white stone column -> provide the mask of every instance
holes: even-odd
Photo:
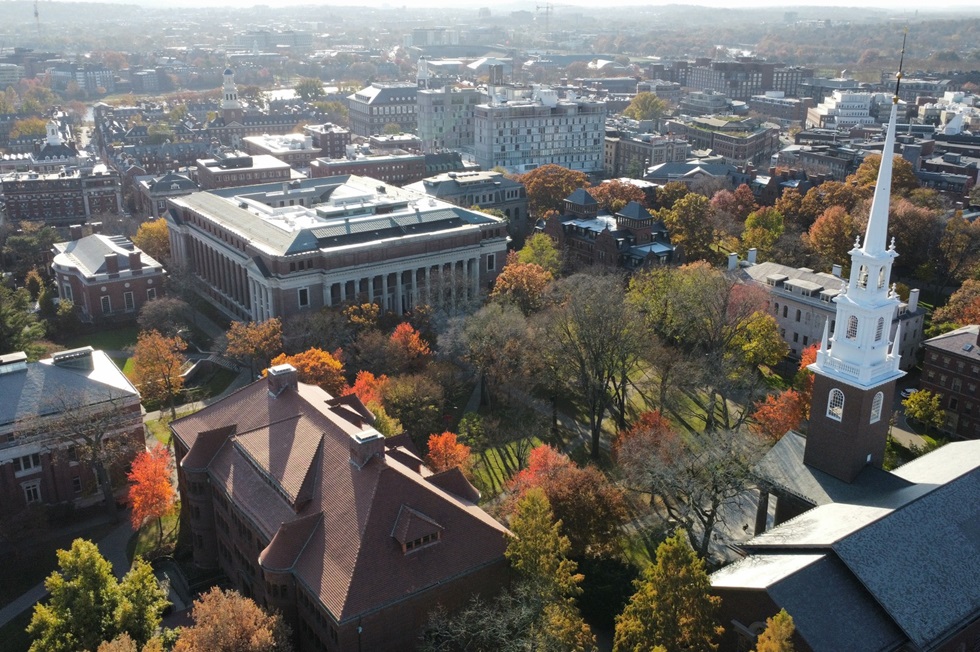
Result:
[[[401,315],[404,313],[403,298],[403,292],[404,270],[399,270],[396,274],[395,297],[395,310],[396,314]]]
[[[340,301],[344,304],[347,300],[347,295],[346,290],[348,281],[345,280],[340,283]]]
[[[382,313],[388,311],[389,309],[388,273],[381,274],[382,288],[382,294],[381,309]]]

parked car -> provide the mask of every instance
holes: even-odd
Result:
[[[908,398],[918,391],[917,389],[913,388],[907,388],[903,390],[902,390],[901,394],[902,398]]]

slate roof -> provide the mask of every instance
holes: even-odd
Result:
[[[227,493],[230,501],[256,524],[270,544],[259,554],[259,563],[270,569],[288,569],[341,623],[503,559],[508,532],[467,497],[449,490],[460,480],[433,482],[419,458],[395,441],[385,442],[387,450],[359,468],[349,460],[352,436],[374,432],[369,426],[350,416],[350,409],[319,388],[300,383],[273,396],[262,379],[193,414],[170,424],[175,436],[190,449],[183,465],[202,447],[212,450],[214,432],[225,433],[216,455],[204,454],[212,486]],[[399,539],[410,541],[419,534],[439,533],[439,542],[404,552]],[[294,506],[293,497],[305,485],[309,486],[309,501]]]
[[[812,476],[795,484],[816,493],[818,487],[837,502],[824,503],[749,541],[742,547],[751,555],[744,561],[713,574],[712,583],[716,587],[765,588],[773,599],[796,618],[817,619],[811,635],[805,637],[814,650],[852,650],[833,637],[834,628],[844,628],[851,617],[868,629],[854,630],[861,649],[896,649],[893,632],[898,631],[919,650],[938,650],[948,635],[980,617],[980,440],[950,443],[891,472],[861,473],[853,490],[822,481],[827,477],[800,464],[796,471]],[[800,447],[799,436],[791,432],[780,441],[790,440],[777,457],[787,458]],[[822,572],[800,573],[801,568],[819,554]],[[845,618],[827,618],[820,612],[843,606]],[[875,612],[878,607],[891,623],[888,627]]]
[[[100,234],[93,234],[73,241],[58,243],[54,245],[55,254],[54,263],[77,268],[83,275],[90,276],[108,273],[105,256],[116,253],[120,272],[129,270],[128,254],[137,251],[141,252],[141,263],[144,268],[151,267],[162,268],[161,264],[140,250],[125,236],[108,236]]]
[[[980,334],[980,325],[968,325],[925,341],[923,345],[930,348],[943,351],[976,361],[980,361],[980,346],[978,346],[978,334]]]
[[[53,358],[26,364],[26,369],[0,373],[0,428],[22,420],[59,413],[63,407],[60,403],[61,397],[79,406],[94,405],[108,401],[139,396],[138,392],[110,358],[102,351],[93,351],[90,346],[60,354],[70,356],[73,351],[80,355],[69,363],[56,365]]]
[[[567,202],[577,205],[582,206],[596,205],[599,203],[583,188],[578,188],[570,195],[566,199]]]

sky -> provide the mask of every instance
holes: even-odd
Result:
[[[346,0],[322,2],[314,2],[310,0],[136,0],[140,4],[159,6],[190,5],[201,7],[212,6],[240,6],[265,5],[271,7],[306,5],[326,6],[417,7],[460,7],[458,0]],[[925,4],[919,0],[857,0],[847,3],[836,0],[810,0],[801,9],[824,6],[831,7],[881,8],[900,13],[918,13],[966,10],[975,13],[980,13],[980,4],[975,0],[939,0],[933,3]],[[786,5],[785,0],[742,0],[735,5],[729,0],[696,0],[689,2],[678,2],[674,0],[607,0],[604,7],[629,6],[655,7],[675,4],[747,9],[765,7],[775,7],[792,12],[796,7]],[[510,11],[521,9],[534,11],[539,4],[544,5],[547,0],[527,2],[500,2],[496,0],[477,0],[467,8],[486,6],[497,12]],[[597,8],[596,0],[561,0],[551,3],[555,10],[575,6]],[[112,2],[131,4],[134,0],[106,0]]]

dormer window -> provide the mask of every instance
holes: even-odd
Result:
[[[434,532],[436,533],[427,534],[411,541],[406,542],[403,546],[403,552],[408,552],[430,544],[438,542],[440,539],[440,532]]]

